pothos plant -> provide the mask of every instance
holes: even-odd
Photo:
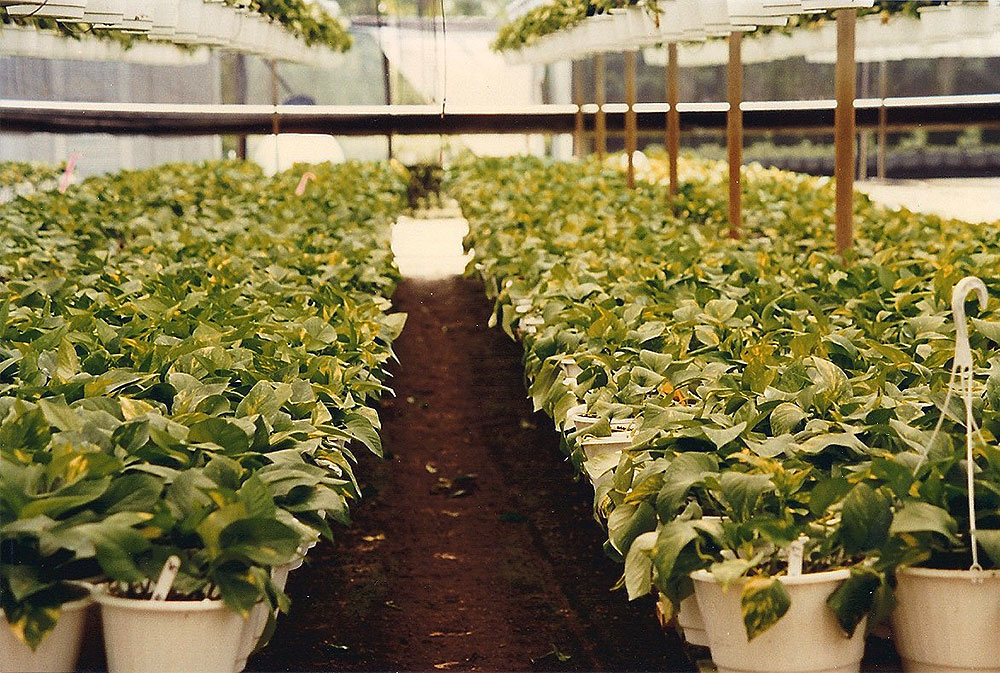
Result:
[[[994,231],[902,211],[890,212],[859,196],[857,253],[848,264],[832,253],[828,213],[832,198],[830,185],[822,180],[754,166],[744,167],[748,226],[741,242],[726,241],[724,165],[690,158],[681,161],[684,177],[679,199],[670,203],[664,188],[628,190],[607,165],[571,165],[520,158],[506,164],[489,159],[455,168],[452,188],[473,224],[466,245],[476,251],[474,266],[496,286],[498,323],[514,325],[521,299],[542,321],[534,332],[520,335],[534,404],[557,418],[568,407],[587,399],[592,407],[622,399],[639,408],[640,425],[613,475],[596,484],[595,513],[608,519],[608,551],[613,558],[627,559],[626,586],[641,594],[656,580],[669,597],[680,599],[690,592],[689,571],[714,567],[725,582],[749,576],[752,586],[779,573],[787,545],[805,535],[805,569],[852,568],[851,578],[831,597],[831,606],[847,633],[868,613],[871,625],[884,615],[891,600],[891,568],[919,562],[932,542],[942,548],[955,544],[956,525],[943,523],[941,512],[961,517],[937,502],[937,510],[907,507],[905,489],[898,492],[861,475],[927,445],[953,353],[948,297],[955,281],[971,271],[996,268],[1000,244]],[[977,329],[971,340],[989,391],[998,377],[995,348],[1000,343],[995,301],[973,319]],[[571,386],[559,374],[557,357],[568,352],[585,368]],[[996,411],[990,395],[981,410],[987,442],[996,442]],[[757,611],[749,631],[759,634],[777,615]],[[759,500],[761,518],[747,517],[737,502]],[[773,597],[780,608],[782,588],[769,580],[762,598]],[[653,157],[647,177],[655,183],[666,165]],[[944,427],[949,442],[962,432],[953,423]],[[917,544],[910,535],[928,531],[928,542]],[[797,487],[788,474],[806,475]],[[996,485],[985,473],[982,490]],[[985,273],[987,286],[996,287],[997,279]]]
[[[318,179],[304,196],[294,196],[299,171],[266,178],[249,163],[217,162],[200,165],[175,165],[90,179],[65,194],[34,194],[3,205],[0,307],[0,455],[3,465],[0,575],[4,612],[20,637],[34,647],[52,629],[59,605],[75,593],[64,581],[80,577],[113,581],[112,592],[143,597],[171,553],[182,558],[175,598],[219,598],[241,614],[260,601],[287,610],[287,600],[270,580],[270,569],[302,553],[303,546],[333,534],[331,523],[348,523],[348,501],[359,497],[351,441],[379,454],[378,417],[370,402],[386,391],[386,366],[406,316],[388,315],[390,294],[398,278],[387,243],[392,215],[405,208],[405,177],[385,165],[311,166]]]

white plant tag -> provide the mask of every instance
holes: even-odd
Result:
[[[180,558],[175,555],[171,555],[167,560],[160,574],[154,589],[150,600],[155,601],[165,601],[175,580],[181,564]]]
[[[805,545],[808,539],[805,535],[798,538],[789,545],[788,558],[788,576],[792,577],[802,575]]]

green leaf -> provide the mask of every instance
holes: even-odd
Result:
[[[884,576],[870,568],[862,566],[854,566],[848,579],[833,592],[827,600],[827,604],[834,613],[843,631],[848,637],[852,637],[858,625],[874,608],[879,594],[879,590],[885,581]]]
[[[703,426],[702,429],[708,439],[715,444],[717,449],[721,449],[741,435],[746,428],[747,422],[742,422],[732,427],[723,429],[717,429],[707,426]]]
[[[841,533],[845,549],[850,554],[875,549],[886,542],[893,517],[891,509],[891,498],[863,483],[859,483],[845,497],[842,508]]]
[[[223,418],[213,417],[196,423],[190,427],[187,438],[190,443],[213,443],[217,445],[229,454],[237,454],[246,452],[250,446],[250,438],[240,426],[233,422]]]
[[[647,595],[652,589],[652,575],[653,561],[651,553],[655,546],[658,534],[654,532],[647,532],[635,538],[628,550],[625,560],[624,580],[629,600],[634,600],[639,597]]]
[[[980,546],[986,553],[993,562],[994,567],[1000,568],[1000,530],[977,530],[977,540]]]
[[[928,503],[917,501],[906,502],[894,515],[890,529],[891,535],[897,535],[905,533],[932,532],[940,534],[954,541],[957,530],[957,523],[946,510]]]
[[[775,486],[768,475],[733,472],[723,472],[720,478],[722,493],[732,512],[732,518],[737,521],[742,521],[754,513],[765,494],[774,491]]]
[[[265,566],[274,566],[289,562],[296,554],[299,543],[299,536],[293,529],[273,519],[256,518],[235,521],[227,526],[219,536],[219,543],[225,556],[245,559],[250,562]]]
[[[787,590],[777,578],[755,577],[749,579],[744,583],[741,595],[741,608],[746,633],[748,640],[752,640],[772,627],[788,610],[791,604],[791,598]]]
[[[997,344],[1000,344],[1000,322],[981,320],[983,319],[972,318],[971,321],[976,330],[990,340]]]
[[[770,421],[771,429],[774,435],[781,435],[790,432],[806,418],[805,412],[796,404],[789,402],[783,402],[773,409],[770,416]]]

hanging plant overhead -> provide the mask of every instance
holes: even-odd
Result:
[[[121,9],[129,9],[136,17],[117,16],[112,12],[102,20],[109,22],[104,25],[96,20],[97,14],[85,12],[55,16],[32,11],[31,6],[40,3],[26,0],[23,5],[0,6],[0,20],[4,25],[33,26],[39,29],[55,31],[65,36],[78,39],[83,35],[116,42],[127,48],[139,41],[162,40],[182,46],[194,43],[249,47],[260,40],[260,32],[277,26],[285,29],[271,34],[291,37],[310,47],[324,47],[337,52],[346,52],[352,46],[352,38],[340,21],[320,6],[307,0],[171,0],[138,6],[121,3]],[[192,13],[215,13],[205,17],[205,23],[223,34],[222,39],[197,42],[173,34],[184,21],[191,22]]]
[[[542,38],[579,25],[588,17],[609,13],[613,10],[621,10],[640,7],[655,18],[661,15],[663,10],[655,0],[649,0],[640,4],[633,0],[557,0],[533,9],[501,27],[493,46],[495,51],[509,51],[532,45]],[[907,0],[903,2],[892,0],[875,0],[873,7],[858,9],[861,15],[880,14],[886,17],[902,14],[917,17],[919,8],[944,4],[943,0]],[[789,16],[787,22],[780,26],[761,25],[756,32],[761,34],[779,30],[785,31],[800,27],[816,26],[831,18],[825,13],[803,13]]]

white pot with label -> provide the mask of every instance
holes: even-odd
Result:
[[[996,634],[1000,621],[1000,570],[979,571],[908,568],[897,572],[896,605],[892,619],[894,640],[906,673],[977,671],[1000,671],[1000,637]]]
[[[88,589],[81,589],[86,595],[76,600],[63,604],[55,627],[34,651],[14,635],[5,617],[0,612],[0,670],[4,673],[68,673],[77,669],[77,664],[85,632],[87,612],[93,601]]]
[[[108,669],[108,673],[157,673],[163,671],[184,671],[188,673],[218,673],[222,671],[232,671],[240,650],[246,620],[219,600],[184,601],[178,600],[160,601],[115,597],[100,589],[95,592],[96,601],[100,604]]]
[[[741,610],[741,583],[736,583],[725,592],[706,569],[692,573],[697,600],[704,622],[713,661],[721,673],[857,673],[864,652],[866,619],[860,623],[851,639],[846,636],[826,603],[830,595],[849,577],[850,570],[842,570],[778,577],[790,595],[791,601],[788,611],[778,622],[752,640],[748,642]]]

